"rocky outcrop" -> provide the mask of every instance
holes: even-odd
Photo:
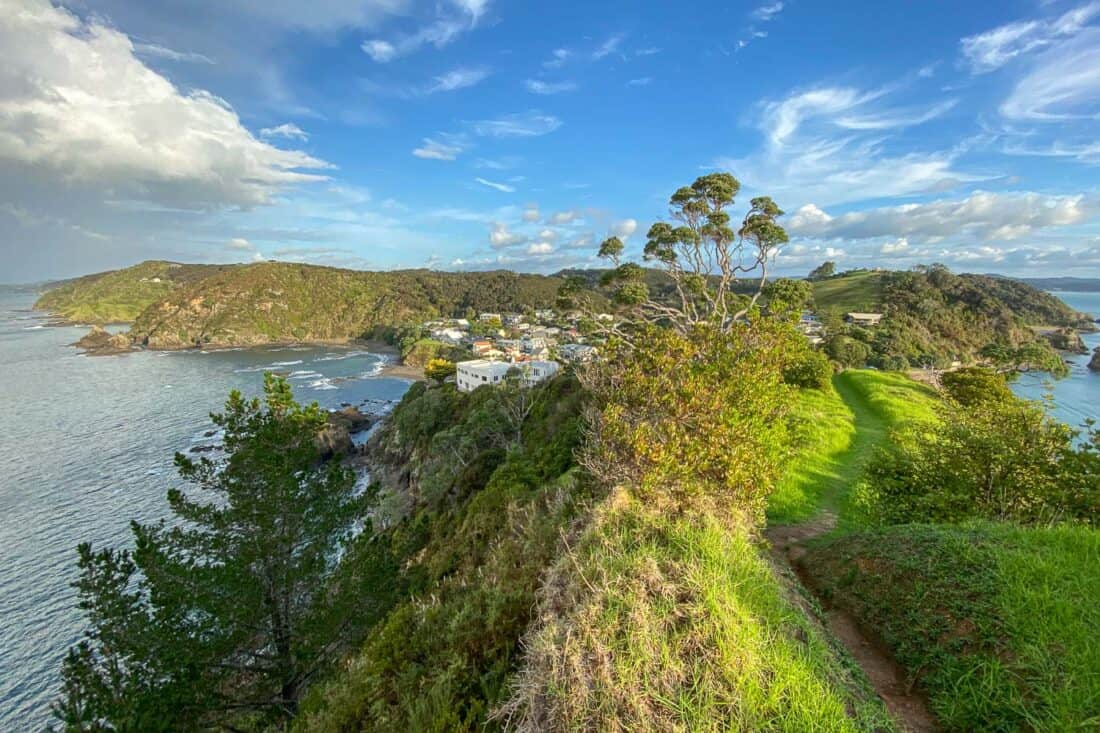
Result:
[[[1092,358],[1090,360],[1087,366],[1091,371],[1100,372],[1100,347],[1097,347],[1093,352]]]
[[[1070,328],[1063,328],[1047,332],[1044,335],[1054,348],[1063,351],[1079,354],[1087,354],[1088,350],[1077,330]]]
[[[317,436],[317,446],[323,458],[349,455],[355,452],[356,448],[351,436],[355,433],[370,427],[374,419],[370,416],[362,413],[355,407],[347,407],[339,411],[328,414],[328,423]]]
[[[83,350],[88,355],[108,355],[124,353],[132,350],[132,344],[127,334],[112,334],[100,326],[96,325],[84,336],[72,345]]]

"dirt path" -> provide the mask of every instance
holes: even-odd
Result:
[[[839,509],[847,493],[848,485],[858,474],[860,466],[875,445],[885,437],[886,422],[862,397],[847,385],[837,382],[838,391],[855,417],[856,434],[842,459],[846,469],[825,487],[822,496],[822,509],[811,519],[801,523],[769,527],[765,532],[776,561],[788,566],[812,593],[815,587],[800,561],[806,553],[804,543],[833,531],[837,527]],[[854,617],[840,609],[830,607],[824,599],[817,597],[825,612],[828,628],[863,670],[878,695],[901,728],[912,733],[930,733],[940,730],[923,697],[909,688],[905,672],[885,649],[860,628]]]

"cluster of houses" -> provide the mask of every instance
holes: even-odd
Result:
[[[799,329],[807,339],[811,345],[817,346],[823,343],[826,334],[824,326],[813,312],[803,311],[798,324]],[[850,312],[845,314],[845,321],[850,324],[865,327],[874,327],[879,325],[884,317],[882,313],[858,312]]]
[[[431,338],[449,345],[468,349],[477,358],[457,363],[455,380],[459,391],[471,391],[482,385],[500,385],[511,369],[517,369],[524,383],[529,386],[547,379],[561,370],[561,362],[587,362],[597,357],[597,350],[577,330],[578,314],[567,314],[559,318],[552,309],[536,310],[531,317],[519,314],[486,312],[478,315],[479,328],[474,329],[468,319],[462,318],[432,321],[422,325]]]

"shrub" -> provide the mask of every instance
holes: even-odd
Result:
[[[826,389],[830,385],[834,367],[825,353],[807,348],[804,353],[794,359],[783,371],[784,381],[789,385],[803,388]]]

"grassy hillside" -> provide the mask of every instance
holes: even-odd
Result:
[[[180,348],[198,345],[244,345],[293,340],[308,341],[343,340],[369,336],[375,327],[407,324],[442,315],[451,316],[486,310],[514,310],[553,306],[561,281],[556,278],[507,272],[448,273],[423,270],[369,272],[296,264],[265,262],[228,270],[174,291],[144,311],[133,323],[131,335],[135,342],[154,348]]]
[[[794,455],[783,478],[769,499],[767,512],[770,524],[784,524],[807,520],[823,508],[840,511],[849,490],[859,477],[864,462],[872,450],[886,439],[886,431],[907,420],[930,418],[935,397],[932,390],[899,374],[860,370],[850,370],[835,376],[830,390],[801,390],[796,401],[794,413]]]
[[[128,268],[88,275],[56,284],[39,298],[34,305],[35,309],[48,311],[72,322],[99,324],[131,322],[149,305],[170,295],[176,288],[196,282],[210,275],[235,268],[235,265],[197,265],[158,261],[147,261]]]
[[[898,660],[929,694],[931,707],[948,731],[1048,731],[1093,730],[1100,728],[1100,609],[1100,532],[1083,528],[1022,528],[1007,524],[983,523],[959,526],[909,525],[866,531],[820,542],[804,559],[801,565],[831,602],[853,613],[893,650]]]
[[[836,309],[843,312],[878,312],[882,305],[881,282],[881,273],[864,271],[813,282],[814,301],[818,309]]]

